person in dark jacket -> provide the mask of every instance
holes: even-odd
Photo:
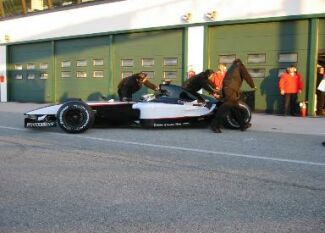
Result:
[[[118,93],[120,101],[132,101],[132,95],[139,90],[140,90],[143,85],[144,85],[149,88],[156,91],[159,90],[158,86],[157,86],[149,81],[146,73],[142,72],[139,73],[135,74],[134,74],[128,77],[123,78],[118,85]]]
[[[215,86],[213,82],[211,80],[213,76],[214,72],[213,70],[209,69],[206,70],[196,75],[187,80],[183,85],[183,88],[189,92],[197,98],[198,102],[200,102],[204,103],[205,101],[199,93],[197,93],[198,91],[202,89],[206,90],[209,94],[215,96],[213,97],[218,98],[218,91],[214,88]]]
[[[226,114],[230,111],[232,111],[236,120],[238,121],[240,128],[243,131],[250,127],[251,123],[245,124],[244,117],[241,112],[239,104],[240,93],[240,89],[243,81],[244,80],[248,83],[250,87],[256,89],[254,82],[252,78],[248,72],[246,68],[240,59],[236,59],[229,68],[223,81],[223,89],[222,89],[224,101],[217,111],[216,115],[211,124],[211,129],[216,133],[221,133],[220,127],[223,123],[224,118]]]
[[[317,76],[316,87],[317,103],[316,110],[317,108],[316,114],[319,116],[325,116],[325,91],[321,90],[318,89],[318,87],[322,81],[323,80],[325,80],[325,76],[324,67],[319,67],[318,69]]]

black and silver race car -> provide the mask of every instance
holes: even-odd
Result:
[[[58,125],[65,131],[69,133],[82,133],[94,125],[99,124],[109,124],[113,126],[139,126],[155,128],[168,127],[179,127],[203,125],[208,125],[214,117],[218,108],[222,102],[203,95],[206,100],[205,104],[199,103],[195,96],[178,86],[170,84],[160,84],[160,90],[154,94],[144,95],[140,101],[136,102],[122,102],[113,100],[96,102],[85,102],[79,99],[69,99],[62,103],[33,110],[25,113],[25,119],[24,126],[28,128],[53,127]],[[228,115],[224,118],[225,127],[238,129],[239,125],[230,111]],[[251,119],[251,111],[246,103],[240,101],[240,106],[245,116],[245,123],[249,123]]]

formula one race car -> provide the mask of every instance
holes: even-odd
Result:
[[[144,95],[140,101],[136,102],[122,102],[113,100],[96,102],[85,102],[79,99],[69,99],[62,103],[41,108],[25,113],[26,116],[24,124],[26,128],[53,127],[58,125],[65,131],[69,133],[82,133],[94,125],[106,123],[115,126],[120,125],[131,126],[135,125],[152,128],[190,126],[201,125],[208,125],[214,117],[215,113],[222,102],[206,96],[202,96],[206,99],[206,103],[199,103],[195,96],[178,86],[169,84],[161,84],[159,91],[154,94]],[[230,111],[224,120],[225,126],[231,128],[239,128],[239,125]],[[246,103],[240,101],[240,106],[245,116],[245,123],[249,123],[251,119],[251,111]]]

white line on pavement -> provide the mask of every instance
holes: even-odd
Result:
[[[295,160],[279,158],[275,158],[259,156],[243,154],[224,152],[213,151],[207,150],[190,148],[174,146],[170,146],[154,144],[145,143],[129,141],[125,141],[105,138],[101,138],[82,135],[71,134],[57,133],[48,132],[48,134],[64,136],[71,137],[76,137],[98,141],[107,142],[123,144],[141,146],[148,147],[165,149],[174,150],[178,150],[192,152],[218,155],[232,157],[236,157],[262,160],[278,162],[282,162],[298,164],[306,165],[321,166],[325,166],[325,163],[312,162],[308,161],[300,160]],[[26,131],[26,129],[9,127],[4,126],[0,126],[0,128],[5,129],[19,131]]]

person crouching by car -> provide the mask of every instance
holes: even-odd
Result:
[[[208,93],[216,98],[219,98],[218,92],[215,88],[214,84],[211,80],[213,76],[214,72],[213,70],[209,69],[206,70],[196,75],[189,79],[184,83],[182,87],[193,95],[197,98],[198,102],[205,103],[205,101],[199,93],[196,93],[200,90],[203,89],[207,91]]]
[[[140,90],[143,85],[155,91],[159,91],[159,87],[149,81],[148,78],[147,74],[143,72],[140,72],[127,77],[123,78],[118,85],[118,93],[120,101],[132,101],[132,95],[139,90]]]

